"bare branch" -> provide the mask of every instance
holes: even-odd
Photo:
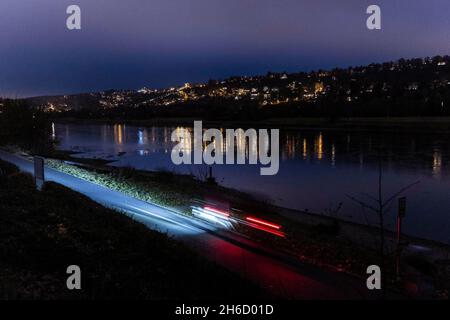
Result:
[[[382,206],[385,207],[387,205],[398,196],[407,190],[420,183],[420,181],[417,181],[401,189],[388,199],[384,202]]]
[[[364,202],[356,198],[349,195],[346,195],[348,198],[364,207],[373,211],[377,213],[379,213],[379,210],[368,204],[367,204]]]
[[[377,203],[378,203],[378,199],[377,199],[374,197],[366,193],[361,193],[362,195]]]

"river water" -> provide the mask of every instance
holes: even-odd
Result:
[[[377,197],[378,187],[379,163],[382,158],[382,189],[385,200],[408,184],[421,181],[402,195],[407,197],[407,209],[403,227],[405,233],[450,244],[450,140],[448,134],[428,133],[394,133],[364,132],[348,130],[299,130],[280,130],[280,170],[276,176],[260,176],[260,165],[213,165],[213,173],[217,181],[222,185],[255,194],[280,206],[323,214],[328,214],[342,204],[338,217],[362,223],[376,223],[376,218],[373,213],[349,199],[348,195],[361,199],[366,203],[376,205],[370,197]],[[175,143],[171,142],[171,134],[175,127],[142,127],[119,124],[76,124],[56,123],[54,127],[54,135],[60,142],[59,149],[78,151],[80,157],[95,157],[113,160],[111,165],[132,167],[147,170],[163,169],[202,176],[206,171],[203,165],[174,165],[171,160],[171,151]],[[394,231],[397,211],[397,197],[387,215],[388,227]],[[238,141],[237,145],[245,149],[245,141]],[[186,152],[193,151],[188,146]]]

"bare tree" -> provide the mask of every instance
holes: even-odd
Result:
[[[207,181],[209,174],[209,168],[205,166],[196,166],[194,171],[192,168],[189,168],[190,175],[196,178],[201,181]]]
[[[380,159],[379,163],[378,186],[378,193],[375,197],[368,194],[362,194],[367,198],[372,201],[372,204],[350,195],[347,195],[347,197],[356,203],[369,210],[375,213],[378,217],[379,229],[380,245],[379,249],[380,259],[380,267],[384,270],[384,260],[385,238],[385,225],[384,227],[385,214],[388,212],[391,205],[394,200],[403,193],[414,186],[420,183],[420,181],[417,181],[406,186],[402,188],[390,196],[385,200],[383,199],[382,186],[382,163]],[[382,287],[384,293],[384,284]]]

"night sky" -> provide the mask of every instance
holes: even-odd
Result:
[[[0,0],[0,95],[14,97],[94,91],[112,88],[139,88],[145,86],[155,88],[238,75],[264,74],[269,71],[288,72],[364,64],[404,58],[450,54],[450,0],[313,0],[69,0]],[[366,27],[366,7],[371,4],[378,4],[382,10],[382,31],[369,31]],[[66,29],[66,7],[71,4],[78,4],[82,11],[82,30],[70,31]]]

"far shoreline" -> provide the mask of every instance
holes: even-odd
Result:
[[[208,127],[249,128],[253,127],[260,128],[273,128],[303,130],[346,130],[368,132],[368,131],[389,132],[407,132],[412,131],[416,132],[450,133],[450,117],[350,117],[334,119],[326,118],[312,118],[308,117],[300,118],[274,118],[262,120],[216,120],[193,118],[174,118],[132,119],[109,119],[105,118],[91,119],[84,119],[63,117],[61,118],[53,118],[53,122],[64,123],[89,124],[126,124],[136,126],[156,127],[173,126],[193,126],[194,121],[203,121],[203,126]]]

